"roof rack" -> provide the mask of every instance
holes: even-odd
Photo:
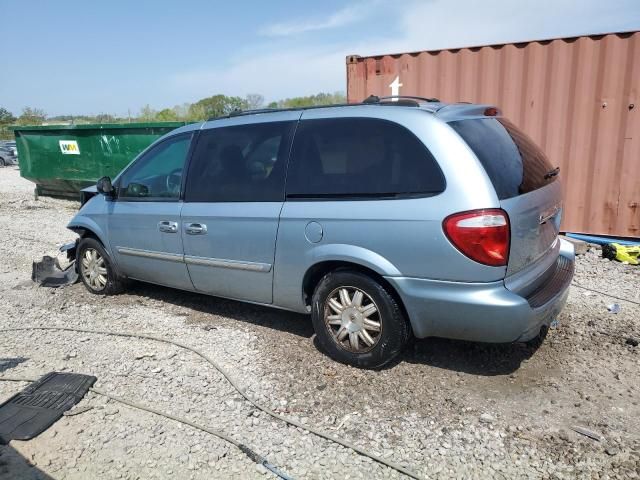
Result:
[[[420,106],[419,101],[426,102],[439,102],[439,100],[434,98],[428,98],[409,96],[388,96],[380,97],[372,95],[360,103],[350,103],[338,104],[318,105],[301,107],[281,108],[269,108],[245,110],[236,109],[226,115],[208,118],[207,121],[211,121],[224,118],[230,118],[238,116],[266,113],[307,110],[323,108],[338,107],[352,107],[373,104],[383,106]]]
[[[232,111],[228,114],[216,117],[211,117],[206,120],[209,121],[240,116],[265,113],[272,113],[304,110],[334,107],[338,107],[361,106],[361,103],[355,103],[351,104],[331,104],[300,107],[280,108],[269,108],[259,109],[241,110],[237,109]]]
[[[235,109],[228,114],[228,117],[232,117],[237,116],[248,114],[269,113],[276,111],[278,111],[281,109],[271,108],[264,108],[260,109],[249,109],[245,110]]]
[[[418,101],[434,103],[435,102],[439,102],[440,100],[436,98],[430,98],[424,97],[403,95],[385,96],[380,97],[375,95],[371,95],[362,102],[364,103],[373,104],[380,103],[386,101],[391,101],[395,103],[402,100],[413,101],[418,105]]]

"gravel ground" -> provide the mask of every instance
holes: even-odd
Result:
[[[640,348],[627,343],[628,338],[640,338],[640,307],[574,287],[558,324],[539,349],[518,345],[494,346],[433,339],[414,342],[400,360],[384,371],[362,371],[333,362],[316,349],[310,319],[300,315],[142,284],[133,284],[127,293],[106,299],[87,293],[81,284],[58,290],[35,287],[30,281],[31,262],[74,237],[65,227],[77,207],[77,203],[45,198],[33,201],[33,185],[20,178],[16,167],[0,168],[0,244],[5,260],[0,268],[1,328],[29,326],[57,326],[139,332],[171,338],[203,350],[231,373],[255,399],[275,410],[326,431],[431,478],[640,478]],[[212,367],[189,351],[151,341],[64,332],[32,331],[0,334],[0,376],[36,378],[52,370],[94,374],[99,389],[222,430],[255,449],[294,478],[405,478],[398,473],[342,447],[268,417],[243,400]],[[37,438],[0,447],[0,478],[195,478],[275,478],[228,443],[194,429],[89,393],[77,407],[91,410],[63,418]],[[603,260],[593,248],[578,259],[575,283],[639,301],[640,268]],[[24,384],[0,381],[0,401],[24,388]],[[597,441],[571,430],[577,425],[600,435]],[[607,306],[616,301],[622,306],[618,314],[608,312]]]

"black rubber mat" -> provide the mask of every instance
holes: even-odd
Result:
[[[51,372],[28,386],[21,392],[15,395],[0,406],[0,444],[5,444],[12,440],[29,440],[43,432],[62,416],[64,412],[79,402],[98,378],[84,374]]]

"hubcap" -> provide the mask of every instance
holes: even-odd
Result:
[[[87,248],[84,253],[81,263],[81,267],[83,277],[89,286],[94,290],[99,291],[105,289],[107,282],[107,271],[104,259],[100,253],[95,249],[91,248]]]
[[[335,342],[342,348],[348,351],[356,353],[363,353],[371,350],[378,343],[382,330],[382,320],[377,306],[371,297],[363,291],[355,287],[341,287],[332,291],[325,302],[324,311],[324,321]]]

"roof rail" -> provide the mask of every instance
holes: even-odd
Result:
[[[273,108],[264,108],[260,109],[246,109],[248,110],[235,109],[228,114],[228,117],[240,116],[241,115],[247,114],[270,113],[275,111],[279,111],[279,109]]]
[[[306,110],[323,108],[338,107],[350,107],[366,105],[397,106],[420,106],[419,101],[426,102],[439,102],[439,100],[434,98],[428,98],[409,96],[389,96],[379,97],[371,94],[367,99],[360,103],[330,104],[299,107],[283,108],[269,108],[246,110],[242,110],[236,109],[225,115],[217,117],[211,117],[206,120],[211,121],[224,118],[230,118],[238,116],[266,113]]]
[[[270,113],[295,111],[324,108],[335,107],[340,107],[361,106],[361,103],[353,103],[351,104],[347,103],[345,104],[335,104],[319,105],[299,107],[279,108],[270,108],[246,110],[242,110],[236,109],[225,115],[207,118],[207,121],[211,121],[221,119],[247,115],[266,113]]]
[[[433,103],[434,102],[440,102],[440,100],[436,98],[431,98],[416,96],[400,95],[396,95],[394,96],[388,96],[378,97],[380,101],[385,100],[403,99],[416,100]]]

